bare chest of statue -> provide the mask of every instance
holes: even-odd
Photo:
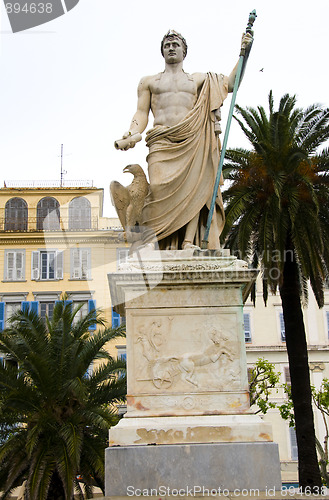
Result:
[[[176,74],[168,73],[165,72],[155,76],[150,84],[151,100],[151,109],[154,116],[154,125],[173,126],[180,122],[193,107],[197,99],[197,85],[192,76],[182,71]]]

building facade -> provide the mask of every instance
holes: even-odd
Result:
[[[265,308],[261,291],[256,296],[256,307],[248,300],[244,308],[244,321],[248,368],[252,367],[256,362],[258,358],[263,358],[274,364],[276,372],[280,373],[280,383],[290,385],[289,367],[285,341],[285,333],[282,309],[279,295],[270,295]],[[325,289],[325,305],[323,309],[318,309],[313,293],[310,288],[308,302],[303,308],[304,320],[308,345],[308,352],[311,382],[314,387],[319,388],[323,379],[329,377],[329,289]],[[272,422],[274,439],[279,445],[279,449],[283,482],[298,482],[297,463],[298,455],[295,431],[281,417],[278,410],[271,410],[263,418]],[[319,411],[314,407],[315,431],[319,441],[323,444],[325,429],[322,417]],[[283,389],[276,391],[272,391],[272,399],[279,404],[283,403],[286,399]],[[261,290],[261,279],[257,283],[259,290]]]
[[[102,216],[104,190],[93,187],[73,187],[3,187],[0,191],[0,329],[5,328],[11,315],[19,308],[26,307],[36,311],[42,317],[51,317],[55,302],[65,296],[76,306],[81,305],[79,314],[83,314],[94,308],[101,308],[109,326],[112,320],[112,311],[107,278],[107,274],[117,268],[117,256],[120,246],[124,246],[122,239],[122,231],[116,219],[110,219]]]

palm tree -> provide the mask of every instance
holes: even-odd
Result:
[[[92,486],[97,485],[104,491],[104,451],[107,445],[109,427],[119,421],[113,404],[123,400],[126,392],[125,365],[123,361],[113,359],[104,347],[106,343],[124,334],[122,329],[100,329],[91,336],[89,329],[93,323],[105,327],[99,312],[94,310],[80,320],[76,318],[79,307],[72,311],[71,303],[60,301],[55,306],[52,319],[45,321],[32,312],[20,311],[12,317],[10,327],[2,332],[0,338],[0,350],[5,356],[6,361],[0,364],[0,424],[8,423],[3,428],[0,445],[0,488],[3,500],[8,498],[11,490],[26,481],[25,492],[26,498],[31,500],[56,499],[71,499],[75,489],[81,499],[85,498],[80,483],[84,484],[84,491],[89,499],[92,495]],[[95,363],[92,372],[89,368]]]
[[[287,94],[281,98],[278,110],[274,110],[273,95],[269,93],[269,114],[261,107],[244,109],[237,106],[239,124],[252,146],[253,150],[237,149],[228,151],[224,174],[232,182],[224,194],[226,206],[226,223],[222,236],[223,241],[227,238],[226,244],[254,267],[261,267],[263,278],[263,294],[266,302],[268,286],[273,293],[279,289],[284,317],[286,344],[289,362],[297,439],[299,468],[299,483],[302,488],[321,486],[321,479],[317,461],[307,347],[301,302],[301,298],[307,299],[307,285],[309,280],[319,306],[324,304],[323,284],[328,272],[329,250],[329,149],[324,149],[319,154],[318,149],[329,137],[329,110],[317,105],[313,105],[304,110],[295,107],[296,98]]]

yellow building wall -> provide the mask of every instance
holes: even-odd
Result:
[[[117,248],[124,246],[118,220],[102,217],[103,195],[103,189],[87,188],[1,188],[0,195],[0,296],[8,296],[8,294],[27,294],[25,300],[31,301],[36,300],[34,294],[50,292],[59,294],[70,292],[90,293],[90,298],[96,301],[96,307],[101,309],[108,326],[110,326],[112,313],[107,273],[117,271]],[[63,279],[45,280],[31,280],[31,268],[32,252],[38,250],[55,250],[63,252]],[[36,231],[37,207],[40,200],[45,197],[51,197],[56,198],[60,206],[60,231]],[[28,206],[28,227],[26,231],[4,231],[5,207],[7,202],[12,198],[23,198]],[[69,230],[69,203],[78,196],[82,196],[90,201],[91,223],[91,230]],[[25,250],[25,276],[23,281],[4,281],[5,262],[5,249]],[[71,279],[71,248],[91,248],[91,274],[90,279]],[[114,345],[110,347],[113,355],[118,355]]]
[[[274,364],[276,372],[281,372],[280,384],[286,383],[285,374],[285,369],[289,366],[285,342],[281,342],[280,324],[278,314],[282,312],[280,296],[270,294],[266,306],[264,304],[261,291],[262,285],[260,276],[257,282],[256,308],[248,299],[243,312],[250,314],[251,332],[252,342],[246,344],[248,368],[251,368],[256,362],[258,358],[264,358]],[[321,310],[317,305],[313,293],[309,287],[308,301],[303,308],[303,313],[309,350],[308,350],[311,384],[319,388],[324,377],[329,379],[329,355],[328,324],[326,314],[329,309],[329,289],[325,289],[325,306]],[[282,420],[278,410],[271,410],[262,418],[272,423],[274,441],[278,443],[281,463],[282,481],[289,482],[298,480],[297,461],[292,459],[291,441],[288,423]],[[321,414],[314,406],[314,419],[316,435],[322,443],[325,431]],[[278,403],[284,402],[286,397],[282,389],[278,391],[272,391],[272,400]]]

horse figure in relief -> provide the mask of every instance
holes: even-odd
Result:
[[[219,332],[216,328],[212,328],[208,335],[212,343],[201,352],[189,352],[182,355],[166,356],[159,356],[162,342],[155,342],[154,339],[159,339],[161,325],[154,322],[151,326],[152,335],[146,335],[144,327],[139,330],[141,334],[136,340],[142,344],[143,356],[147,359],[153,384],[159,389],[168,389],[172,384],[176,375],[180,374],[182,379],[196,387],[199,386],[197,374],[197,368],[203,366],[212,364],[219,360],[222,356],[226,356],[228,360],[233,361],[233,353],[228,349],[227,344],[228,338]],[[155,331],[159,332],[155,335]]]

